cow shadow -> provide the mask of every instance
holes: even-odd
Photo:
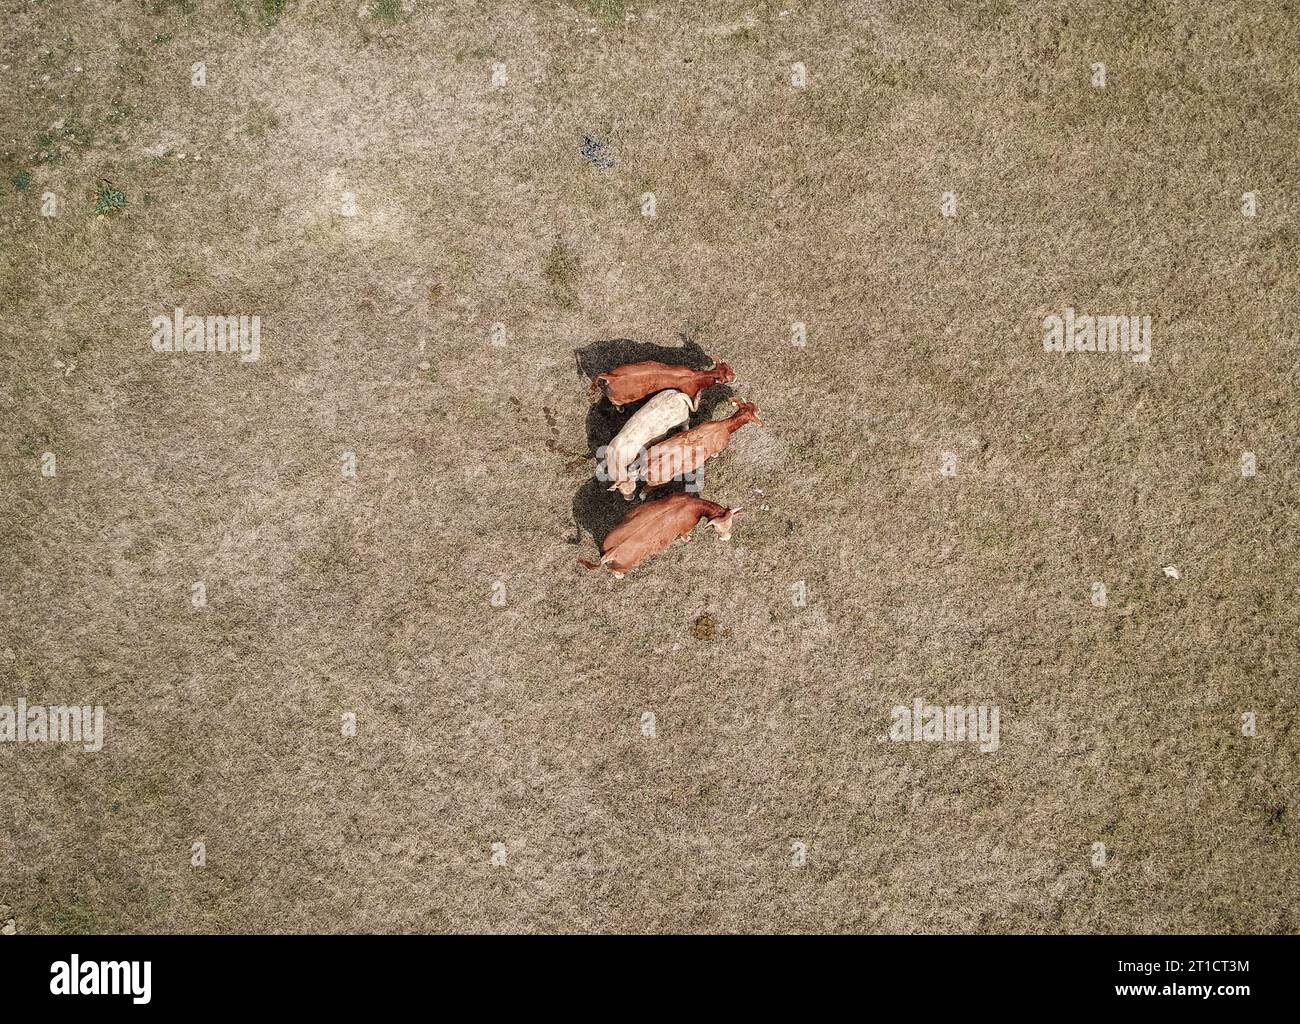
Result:
[[[572,501],[574,536],[567,538],[569,543],[580,544],[584,531],[599,546],[630,510],[640,503],[644,488],[642,484],[632,501],[627,501],[616,491],[608,491],[609,484],[597,478],[596,452],[608,444],[642,403],[625,406],[622,412],[616,411],[604,397],[593,401],[586,417],[586,438],[591,461],[589,478],[579,487]],[[577,376],[588,385],[596,376],[626,364],[650,360],[702,370],[712,366],[713,358],[693,340],[683,336],[681,346],[666,346],[620,338],[596,342],[574,350]],[[730,415],[735,409],[729,404],[733,389],[728,385],[715,385],[701,393],[699,407],[691,416],[687,429],[707,420]],[[675,480],[653,491],[653,497],[663,497],[686,488],[686,481]],[[725,354],[715,353],[720,361],[725,361]]]

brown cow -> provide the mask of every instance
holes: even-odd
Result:
[[[726,419],[709,421],[689,430],[681,432],[650,448],[646,457],[645,477],[648,489],[661,486],[678,477],[693,473],[709,458],[721,452],[729,445],[733,433],[750,421],[762,427],[757,404],[750,402],[736,402],[738,412]]]
[[[594,378],[591,387],[593,394],[604,384],[606,397],[619,411],[625,406],[660,391],[671,389],[683,392],[690,398],[692,412],[698,408],[699,394],[706,388],[716,384],[728,384],[735,381],[735,375],[729,364],[715,361],[712,367],[706,370],[696,371],[684,366],[669,365],[655,361],[646,361],[622,366]]]
[[[721,540],[729,540],[733,516],[741,509],[732,509],[693,495],[679,492],[638,506],[627,514],[601,545],[602,557],[598,564],[580,558],[579,563],[589,569],[608,567],[619,580],[648,557],[666,549],[677,539],[689,542],[692,530],[705,518],[717,531]]]

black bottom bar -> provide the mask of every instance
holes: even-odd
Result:
[[[784,996],[804,1001],[847,1000],[864,1008],[895,1002],[931,1010],[959,1007],[1092,1008],[1163,1007],[1180,1014],[1280,1007],[1300,945],[1297,937],[981,937],[943,936],[897,937],[485,937],[297,936],[83,937],[22,936],[0,940],[0,970],[8,1009],[98,1011],[111,1005],[131,1012],[279,1008],[295,1011],[400,1008],[417,999],[455,1000],[487,1009],[587,1005],[608,1010],[649,1004],[697,1011],[714,1006],[731,1011]]]

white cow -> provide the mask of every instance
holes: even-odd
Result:
[[[681,391],[669,389],[656,394],[633,414],[606,449],[605,464],[606,478],[612,482],[609,490],[618,490],[627,500],[631,499],[636,487],[636,472],[629,469],[644,449],[676,428],[688,422],[692,407],[692,399]]]

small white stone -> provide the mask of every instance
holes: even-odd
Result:
[[[1166,576],[1175,579],[1180,579],[1180,574],[1178,569],[1172,565],[1164,567],[1163,571]]]

